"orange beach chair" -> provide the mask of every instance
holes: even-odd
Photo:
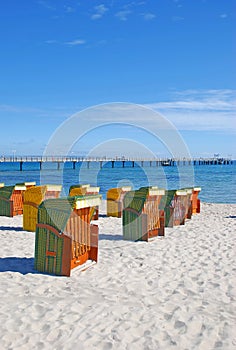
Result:
[[[200,194],[201,188],[199,187],[194,187],[192,190],[192,212],[193,214],[200,213],[200,199],[198,198],[199,192]]]

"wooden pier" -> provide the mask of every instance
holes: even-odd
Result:
[[[84,165],[89,169],[92,163],[98,163],[101,169],[105,164],[109,164],[111,168],[117,167],[122,168],[139,166],[143,167],[166,166],[185,166],[190,165],[194,166],[199,165],[229,165],[234,163],[230,158],[188,158],[180,158],[176,159],[172,158],[136,158],[116,157],[112,158],[106,157],[94,157],[96,158],[89,157],[55,156],[13,156],[9,157],[0,157],[0,171],[1,169],[1,164],[6,164],[15,163],[19,164],[19,171],[27,170],[27,164],[32,163],[38,163],[38,170],[43,170],[45,163],[52,164],[56,164],[56,169],[60,170],[66,163],[71,165],[71,169],[76,169],[76,164]]]

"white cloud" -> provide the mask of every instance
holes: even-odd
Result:
[[[49,1],[42,0],[38,0],[37,3],[38,4],[49,10],[54,11],[57,9],[48,2]]]
[[[55,44],[58,42],[55,40],[48,40],[44,42],[47,44]]]
[[[190,90],[175,93],[175,97],[174,101],[152,103],[147,106],[161,113],[171,121],[178,129],[185,130],[212,130],[236,132],[236,91],[232,90],[206,90],[204,91]],[[177,96],[180,99],[176,99]]]
[[[94,20],[102,18],[104,15],[108,10],[108,9],[104,4],[100,4],[100,5],[94,7],[94,8],[96,12],[91,16],[92,17],[90,18]]]
[[[22,113],[30,113],[41,112],[41,110],[36,108],[28,107],[23,107],[11,105],[3,104],[1,104],[0,107],[0,112],[5,112]]]
[[[179,22],[184,20],[184,17],[178,16],[173,16],[172,19],[174,22]]]
[[[224,19],[228,17],[229,16],[225,13],[224,13],[220,15],[220,18]]]
[[[67,13],[71,13],[75,12],[75,8],[74,8],[70,6],[64,6],[66,14]]]
[[[156,18],[156,15],[152,13],[144,13],[143,16],[144,19],[148,21],[150,20],[154,20],[152,19]]]
[[[86,41],[81,39],[78,39],[71,41],[63,43],[66,45],[73,46],[82,45],[86,43]]]
[[[118,12],[114,15],[117,17],[117,18],[123,21],[126,21],[128,18],[128,14],[129,16],[132,12],[129,10],[123,10]]]

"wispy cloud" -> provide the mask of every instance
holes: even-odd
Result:
[[[51,44],[56,44],[59,42],[56,40],[46,40],[45,43],[50,45]]]
[[[178,129],[185,130],[220,130],[224,131],[226,130],[236,132],[236,125],[235,121],[236,111],[236,90],[206,90],[202,91],[194,90],[187,90],[175,94],[174,100],[166,102],[161,102],[149,104],[148,106],[161,113],[172,121]]]
[[[41,112],[41,110],[36,108],[28,107],[23,107],[12,105],[5,104],[1,104],[0,107],[0,112],[5,112],[22,113],[30,113]]]
[[[100,5],[94,7],[95,11],[95,12],[91,17],[92,20],[96,20],[102,18],[104,15],[108,10],[108,9],[104,4],[100,4]]]
[[[74,8],[70,6],[64,6],[65,12],[68,13],[72,13],[76,11],[75,8]]]
[[[82,39],[77,39],[73,40],[65,42],[61,42],[57,40],[46,40],[45,43],[49,45],[56,45],[54,44],[60,45],[75,46],[82,45],[86,43],[86,41]]]
[[[51,5],[48,1],[44,0],[37,0],[36,3],[42,6],[46,9],[53,11],[57,10],[56,9],[55,7]]]
[[[115,15],[116,17],[122,21],[127,21],[128,17],[128,16],[133,12],[129,10],[124,10],[117,12]]]
[[[220,15],[220,18],[223,19],[227,18],[229,16],[225,13],[224,13]]]
[[[142,15],[144,19],[144,20],[149,21],[154,19],[155,17],[156,19],[156,15],[152,13],[143,13]]]
[[[82,39],[76,39],[71,41],[65,42],[63,43],[66,45],[71,46],[75,46],[82,45],[86,43],[86,41]]]
[[[184,20],[184,17],[178,16],[173,16],[172,19],[174,22],[180,22]]]

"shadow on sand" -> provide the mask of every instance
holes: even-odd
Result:
[[[23,228],[21,227],[7,226],[0,226],[0,231],[23,231]]]
[[[99,241],[102,240],[109,240],[114,241],[123,240],[123,236],[121,235],[115,235],[103,234],[99,234]]]
[[[17,272],[22,274],[25,275],[29,273],[35,274],[38,273],[35,269],[34,271],[34,258],[29,258],[11,257],[8,257],[4,258],[0,258],[0,272]]]

